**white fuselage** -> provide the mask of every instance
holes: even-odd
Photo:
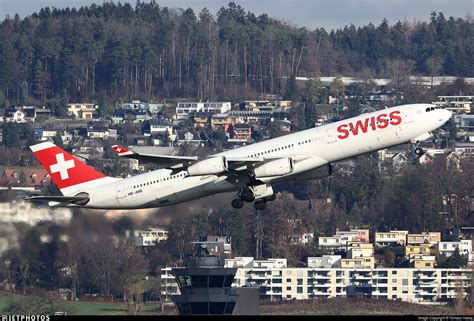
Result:
[[[287,175],[262,178],[258,180],[267,184],[294,179],[296,175],[307,172],[334,162],[404,143],[436,129],[445,123],[452,116],[449,111],[438,109],[427,111],[433,105],[423,104],[412,104],[385,109],[302,131],[220,153],[212,156],[277,158],[290,157],[300,161],[294,163],[293,171]],[[106,209],[131,209],[157,207],[180,203],[218,193],[236,191],[243,184],[228,179],[228,174],[199,176],[189,176],[185,170],[175,173],[168,169],[161,169],[119,180],[114,180],[106,184],[81,190],[90,194],[90,201],[83,207]],[[388,115],[397,110],[402,122],[394,121],[395,125],[381,126],[376,117],[383,114]],[[365,127],[351,130],[357,122]],[[382,120],[389,122],[391,120],[381,117]]]

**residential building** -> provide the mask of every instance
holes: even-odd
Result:
[[[345,235],[327,236],[319,237],[318,239],[319,243],[318,243],[320,247],[325,248],[329,250],[346,250],[347,243],[351,241],[355,241],[356,240],[355,235],[351,234],[352,235]]]
[[[146,110],[139,110],[130,112],[131,114],[132,112],[135,116],[135,120],[132,121],[135,123],[142,123],[148,120],[150,120],[152,119],[152,115],[150,111]]]
[[[22,106],[20,107],[6,108],[4,112],[4,121],[9,122],[21,123],[30,122],[34,122],[36,118],[35,106]]]
[[[197,128],[204,128],[208,127],[210,120],[211,114],[207,112],[197,112],[193,114],[194,127]]]
[[[391,230],[390,232],[375,232],[375,246],[391,246],[396,245],[405,246],[408,233],[409,232],[405,230],[401,231],[395,231]]]
[[[412,234],[407,234],[407,244],[410,245],[421,244],[425,243],[436,244],[440,242],[441,240],[441,233],[439,232],[422,232],[424,233]]]
[[[227,141],[229,142],[240,143],[250,143],[252,140],[252,127],[246,124],[235,124],[237,125],[232,125],[228,128],[226,128],[226,132],[227,132],[231,131],[232,135]]]
[[[407,164],[408,160],[408,156],[403,153],[396,153],[390,160],[393,168],[394,168],[395,171],[399,171]]]
[[[466,113],[470,113],[474,96],[438,96],[438,101],[432,102],[432,104],[445,109],[455,111],[461,111]]]
[[[68,115],[73,116],[76,118],[83,119],[92,119],[96,117],[99,106],[97,104],[89,103],[70,103],[72,104],[68,104],[67,112],[68,110]]]
[[[178,145],[185,143],[196,145],[200,145],[205,143],[206,139],[202,136],[200,132],[194,132],[178,130],[175,130],[176,138]]]
[[[375,260],[374,257],[354,257],[356,258],[351,258],[341,259],[341,268],[350,269],[374,269],[375,264]]]
[[[197,112],[206,112],[214,114],[217,113],[225,113],[231,110],[231,102],[178,102],[176,108],[176,115],[177,119],[187,119],[193,114]]]
[[[216,114],[212,115],[211,120],[211,125],[212,129],[220,128],[224,128],[225,126],[229,126],[233,121],[232,117],[228,116],[230,115],[226,113],[218,113],[220,114]]]
[[[467,257],[469,262],[473,262],[474,258],[472,246],[472,240],[459,240],[461,241],[453,242],[455,241],[447,242],[443,241],[439,242],[438,247],[439,254],[441,254],[447,257],[451,256],[455,251],[457,249],[459,250],[459,254],[464,255]]]
[[[53,116],[53,112],[48,108],[45,106],[39,106],[35,107],[35,118],[43,118],[41,119],[47,118]]]
[[[317,298],[352,297],[362,296],[369,298],[397,300],[425,304],[440,304],[456,298],[460,295],[467,297],[471,287],[471,269],[408,268],[379,268],[375,269],[341,268],[330,267],[324,268],[293,268],[282,265],[278,268],[274,264],[254,266],[251,258],[246,257],[226,260],[226,267],[239,267],[233,282],[234,287],[255,286],[260,287],[260,298],[274,301],[289,300],[303,300]],[[162,290],[179,291],[173,286],[176,282],[169,274],[170,269],[166,268],[161,270]],[[177,292],[166,292],[164,294],[169,295]]]
[[[446,157],[446,162],[447,167],[450,167],[460,171],[461,168],[461,164],[462,156],[456,152],[450,152]]]
[[[324,255],[321,257],[308,257],[307,260],[307,264],[308,268],[340,268],[341,266],[341,256],[339,255]]]
[[[290,241],[291,244],[308,245],[312,242],[314,237],[314,233],[302,233],[298,234],[295,234],[291,236]]]
[[[460,129],[470,130],[474,130],[474,115],[470,114],[459,114],[453,116],[454,123],[455,123],[457,128]]]
[[[355,241],[351,242],[348,242],[347,247],[347,254],[348,258],[370,257],[374,257],[374,249],[373,244],[367,243],[363,243],[359,241],[353,242]]]
[[[253,257],[234,257],[236,258],[226,259],[225,262],[225,267],[228,268],[248,268],[253,267],[253,263],[254,259]]]
[[[231,111],[230,110],[229,115],[234,118],[236,124],[237,123],[243,123],[247,124],[254,125],[261,123],[270,121],[273,115],[273,112],[265,111]]]
[[[405,250],[405,255],[408,259],[409,258],[413,255],[432,255],[436,253],[437,252],[435,244],[425,243],[421,243],[423,244],[410,244],[406,245]]]
[[[157,113],[162,110],[162,109],[164,105],[162,104],[154,103],[142,102],[138,100],[134,100],[130,103],[123,103],[120,105],[120,109],[124,110],[128,110],[139,111],[145,110],[153,114]]]
[[[411,255],[409,260],[410,264],[413,268],[422,269],[430,269],[435,268],[436,264],[436,257],[433,255],[428,255],[414,254],[416,255]]]
[[[117,129],[113,129],[106,127],[92,127],[87,130],[87,137],[92,138],[98,138],[106,140],[111,139],[117,139]]]
[[[350,236],[348,235],[353,235],[355,240],[365,243],[369,243],[369,230],[367,229],[352,229],[349,231],[341,231],[337,230],[336,232],[336,236],[339,235],[343,236],[345,235]]]
[[[110,119],[111,119],[112,124],[123,124],[125,121],[125,112],[122,110],[115,110],[112,115]]]
[[[276,123],[279,127],[282,132],[286,132],[287,133],[291,132],[291,128],[292,122],[289,120],[285,119],[283,120],[275,120]]]
[[[168,120],[162,119],[152,119],[150,122],[150,133],[153,134],[166,134],[164,133],[172,134],[174,129],[172,123],[171,124]]]
[[[35,128],[34,131],[35,139],[41,141],[52,141],[53,139],[57,134],[57,130],[41,128]]]
[[[16,186],[20,185],[22,186],[31,187],[42,188],[50,184],[50,177],[48,173],[44,168],[30,167],[21,167],[17,168],[5,169],[2,174],[2,178],[7,182],[12,185]]]
[[[135,236],[134,241],[135,239],[135,245],[138,246],[142,247],[147,246],[154,246],[158,244],[159,242],[166,241],[168,238],[168,231],[164,229],[160,228],[151,228],[151,229],[144,231],[134,231]]]
[[[454,151],[459,154],[463,156],[470,155],[474,155],[474,142],[455,142],[455,144]]]

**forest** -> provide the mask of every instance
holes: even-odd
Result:
[[[35,103],[44,103],[50,100],[81,102],[106,98],[111,101],[139,98],[146,100],[162,100],[170,98],[186,98],[203,100],[236,99],[261,94],[284,95],[286,82],[293,77],[356,76],[366,79],[377,77],[396,79],[401,73],[428,76],[445,75],[474,78],[474,25],[471,18],[446,17],[441,13],[433,12],[426,22],[411,23],[399,20],[392,25],[385,19],[377,26],[370,24],[359,27],[352,25],[330,31],[320,28],[309,30],[289,22],[276,20],[265,14],[257,16],[231,1],[213,16],[205,7],[197,14],[191,9],[176,9],[159,6],[155,1],[147,2],[137,1],[135,5],[107,2],[76,8],[59,9],[46,7],[22,19],[17,15],[4,19],[0,25],[0,105]]]

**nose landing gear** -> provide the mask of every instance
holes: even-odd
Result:
[[[419,141],[413,140],[411,141],[410,141],[412,148],[412,150],[417,157],[421,157],[425,152],[422,148],[418,147],[417,148]]]
[[[418,157],[422,156],[425,152],[422,148],[416,147],[418,148],[415,148],[414,152]]]

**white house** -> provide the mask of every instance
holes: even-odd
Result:
[[[4,120],[7,122],[23,123],[28,122],[34,122],[36,118],[35,106],[24,106],[22,107],[10,108],[6,108],[4,114]]]
[[[145,110],[149,111],[151,113],[156,113],[162,110],[163,106],[163,104],[151,103],[146,102],[142,102],[138,100],[135,100],[130,103],[124,103],[119,106],[123,110],[135,110],[133,111]]]
[[[208,112],[213,114],[216,113],[225,113],[231,110],[231,102],[178,102],[176,108],[176,119],[186,119],[190,117],[190,114],[198,112]]]
[[[76,118],[85,119],[92,119],[98,110],[99,106],[97,104],[89,103],[70,103],[72,104],[68,104],[68,109],[67,107],[68,115],[73,116]]]
[[[356,236],[354,235],[337,235],[335,236],[319,237],[319,246],[334,250],[346,250],[347,243],[352,241],[356,241]]]
[[[172,123],[162,119],[154,119],[150,121],[150,133],[153,134],[163,134],[167,132],[170,134],[174,133],[173,132],[173,127]]]
[[[291,238],[290,243],[295,244],[307,245],[308,244],[313,240],[314,236],[314,234],[312,233],[304,233],[300,234],[295,234],[291,236]]]
[[[451,256],[454,252],[456,248],[458,248],[461,255],[466,255],[468,258],[469,262],[473,262],[472,240],[461,240],[457,242],[439,242],[438,246],[440,255],[441,254],[443,254],[447,257]]]
[[[404,246],[406,243],[406,239],[408,232],[409,231],[403,230],[399,230],[401,231],[380,232],[376,232],[375,235],[375,246],[382,246],[399,245]]]
[[[160,242],[165,241],[168,239],[168,231],[160,228],[155,228],[145,231],[135,231],[135,245],[138,246],[153,246]]]

